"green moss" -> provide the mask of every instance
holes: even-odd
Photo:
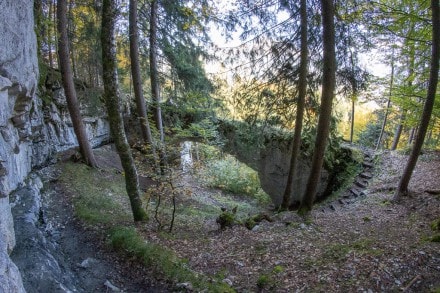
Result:
[[[232,210],[223,209],[221,214],[220,214],[216,220],[217,224],[219,224],[221,230],[222,230],[228,227],[232,227],[236,222],[237,224],[236,213],[236,208],[235,208]]]
[[[432,242],[434,242],[439,243],[440,241],[440,234],[437,234],[433,236],[430,238],[431,243]]]
[[[431,222],[431,229],[434,231],[440,231],[440,218],[437,219]]]
[[[276,277],[284,271],[284,267],[280,265],[276,265],[270,272],[260,274],[257,280],[257,284],[256,284],[259,289],[274,289],[275,286],[276,288]]]

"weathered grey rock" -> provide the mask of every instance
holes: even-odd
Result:
[[[40,178],[32,173],[26,182],[23,188],[20,188],[13,192],[12,197],[14,200],[12,210],[14,219],[17,242],[16,247],[12,253],[11,258],[20,269],[22,274],[27,277],[23,280],[25,289],[29,292],[72,292],[76,291],[72,275],[64,269],[64,265],[57,260],[63,258],[58,256],[59,252],[55,242],[49,241],[41,228],[44,224],[42,217],[41,189],[43,185]]]
[[[36,37],[34,31],[34,19],[32,2],[25,0],[0,0],[0,42],[1,46],[0,61],[0,292],[24,292],[19,272],[8,256],[16,243],[14,235],[14,226],[9,199],[10,193],[23,187],[28,190],[38,189],[38,180],[31,178],[29,182],[33,187],[23,185],[25,179],[34,167],[42,166],[55,160],[55,153],[78,145],[66,107],[65,97],[62,90],[56,90],[53,102],[44,106],[41,100],[36,95],[38,75],[37,48]],[[109,140],[109,127],[104,117],[89,117],[86,122],[86,128],[94,146],[99,145]],[[27,232],[34,232],[32,226],[38,223],[38,200],[31,205],[36,210],[29,210],[25,213],[17,216],[15,225],[20,236]],[[37,245],[32,246],[33,240],[42,238],[35,232],[35,238],[26,237],[18,242],[26,252],[25,259],[34,253],[38,255],[43,253]],[[56,292],[69,290],[62,283],[44,288],[38,287],[35,292]],[[45,272],[36,266],[34,272],[27,270],[31,274],[39,274],[44,276]],[[56,267],[56,263],[51,259],[50,255],[46,255],[48,266]],[[33,275],[23,279],[32,279]]]
[[[34,31],[34,26],[33,5],[27,0],[2,0],[0,3],[0,17],[2,24],[0,27],[0,42],[2,49],[0,56],[0,75],[6,77],[16,84],[22,85],[30,97],[37,83],[38,70],[38,66],[36,50],[36,37]]]
[[[291,144],[292,140],[290,136],[285,134],[277,135],[276,132],[270,137],[265,137],[265,133],[261,133],[262,138],[259,142],[253,141],[248,141],[246,135],[237,130],[235,125],[231,125],[227,122],[219,122],[219,129],[225,140],[224,150],[232,154],[239,160],[258,172],[262,188],[271,198],[275,206],[281,205],[284,192],[286,185],[291,153]],[[296,172],[293,181],[294,187],[291,194],[291,204],[300,200],[303,196],[310,171],[310,164],[305,156],[298,158]],[[328,172],[322,169],[321,176],[317,190],[317,198],[322,197],[328,185]],[[253,140],[256,136],[250,136]]]
[[[34,94],[37,82],[38,68],[36,49],[36,39],[34,31],[33,5],[29,5],[29,1],[21,0],[1,0],[0,5],[0,43],[2,47],[0,57],[0,159],[1,166],[0,179],[0,292],[24,292],[20,275],[16,267],[10,260],[8,255],[15,244],[13,224],[8,195],[13,190],[22,182],[31,169],[30,158],[30,145],[26,138],[29,132],[26,124],[27,114],[30,109],[28,105]]]
[[[11,210],[9,203],[9,198],[8,197],[4,198],[0,198],[0,251],[3,251],[9,253],[11,252],[15,245],[14,225],[12,217]]]
[[[18,293],[25,292],[22,282],[21,276],[19,271],[15,264],[11,260],[7,252],[1,248],[6,246],[1,236],[0,238],[0,292],[16,292]]]
[[[285,141],[275,140],[267,143],[260,152],[260,157],[258,167],[258,171],[260,179],[261,185],[264,191],[270,195],[275,206],[281,205],[283,196],[286,186],[288,171],[290,166],[291,146],[290,141]],[[310,171],[310,164],[304,157],[300,157],[297,162],[297,166],[293,182],[293,188],[291,196],[291,202],[300,201],[304,193]],[[328,173],[326,170],[322,170],[321,176],[317,190],[317,198],[321,197],[327,187]]]

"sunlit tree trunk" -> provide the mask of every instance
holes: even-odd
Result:
[[[398,146],[403,128],[403,124],[406,118],[406,110],[402,109],[401,111],[402,111],[400,116],[399,123],[396,128],[394,135],[393,142],[391,148],[391,150],[396,150],[397,146]]]
[[[394,64],[394,48],[393,50],[391,64],[391,74],[389,92],[388,99],[385,112],[383,121],[380,134],[375,149],[378,150],[381,144],[382,138],[385,131],[385,129],[388,117],[389,109],[391,104],[391,100],[392,92],[394,84],[394,69],[395,71]]]
[[[355,114],[355,97],[352,97],[351,100],[351,117],[350,134],[350,143],[353,143],[354,124]]]
[[[323,31],[323,65],[322,88],[320,112],[318,122],[315,144],[311,168],[304,195],[300,204],[299,213],[307,213],[312,209],[324,159],[324,155],[329,135],[331,118],[332,106],[336,81],[335,78],[336,67],[335,46],[334,17],[334,5],[333,0],[321,0],[322,21]]]
[[[137,23],[137,0],[130,0],[129,7],[129,28],[130,48],[131,70],[132,75],[133,87],[137,109],[141,132],[142,138],[144,142],[150,145],[153,156],[156,162],[156,153],[151,132],[150,125],[148,120],[146,103],[143,94],[142,83],[140,71],[139,56],[138,32]]]
[[[115,0],[103,0],[102,9],[102,24],[101,33],[102,55],[103,70],[104,92],[104,99],[108,114],[111,132],[113,138],[123,167],[127,193],[129,197],[134,219],[136,221],[146,220],[147,216],[146,212],[142,207],[137,172],[129,145],[125,133],[122,114],[121,100],[119,94],[118,78],[117,73],[115,39],[114,34],[116,19],[118,14]]]
[[[283,196],[282,209],[288,209],[290,204],[293,187],[293,180],[296,169],[296,163],[300,152],[301,142],[301,136],[305,104],[305,100],[307,88],[307,71],[308,64],[307,60],[308,56],[307,27],[308,26],[307,19],[307,13],[306,0],[301,0],[300,4],[301,24],[301,47],[300,66],[298,86],[298,95],[297,110],[295,122],[294,135],[292,146],[292,150],[289,169],[286,186]]]
[[[438,81],[440,50],[440,17],[439,0],[431,0],[432,18],[432,52],[430,74],[427,95],[417,136],[406,166],[404,170],[393,198],[394,201],[398,201],[400,197],[407,194],[409,182],[418,159],[425,137],[429,124],[434,104]]]
[[[63,85],[65,92],[68,109],[70,114],[73,126],[78,142],[81,154],[86,163],[92,167],[97,167],[97,162],[94,156],[92,148],[89,142],[80,112],[70,63],[69,52],[69,44],[67,28],[67,0],[58,0],[57,7],[58,28],[59,38],[58,37],[59,45],[58,43],[59,67],[60,67]]]

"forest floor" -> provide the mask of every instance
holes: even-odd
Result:
[[[440,152],[428,152],[420,158],[410,184],[410,194],[397,204],[390,202],[400,174],[408,156],[386,151],[376,155],[373,177],[364,191],[365,195],[330,209],[331,202],[318,204],[308,218],[299,217],[295,212],[275,212],[264,208],[255,201],[247,197],[228,194],[205,186],[197,173],[178,176],[178,183],[174,187],[181,190],[177,198],[176,215],[173,232],[158,231],[158,223],[152,218],[149,223],[135,226],[148,243],[155,243],[172,250],[180,257],[187,260],[191,270],[225,282],[239,292],[440,292],[440,243],[431,241],[433,236],[438,235],[440,231],[433,231],[431,227],[432,222],[440,219]],[[244,220],[250,215],[266,213],[272,221],[264,220],[250,230],[240,224],[221,230],[216,222],[221,206],[230,210],[237,206],[237,219]],[[115,172],[110,168],[120,169],[116,154],[109,147],[98,152],[103,180],[117,181],[121,177],[120,172]],[[170,199],[163,198],[157,217],[166,230],[170,220],[171,208]],[[63,184],[57,187],[63,188],[68,202],[75,191],[69,190],[69,184]],[[150,198],[150,214],[154,215],[154,205],[158,198]],[[106,237],[97,237],[97,249],[101,249]],[[124,281],[114,284],[124,290]],[[186,284],[183,290],[190,290],[192,284]],[[138,292],[148,292],[148,289],[138,288]],[[149,268],[141,270],[148,274]],[[128,209],[128,200],[124,204]]]

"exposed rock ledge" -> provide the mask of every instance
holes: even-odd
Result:
[[[65,99],[62,89],[55,90],[52,102],[44,105],[36,93],[38,73],[36,38],[34,31],[34,23],[33,6],[24,0],[1,0],[0,5],[0,17],[2,24],[0,28],[0,41],[2,48],[0,56],[0,292],[24,292],[20,274],[16,266],[9,260],[9,255],[16,244],[14,230],[14,225],[8,196],[15,190],[25,187],[25,181],[32,169],[43,166],[55,160],[57,152],[77,146],[77,142],[68,113],[65,106]],[[105,117],[86,117],[84,120],[90,140],[95,147],[109,140],[109,127]]]

